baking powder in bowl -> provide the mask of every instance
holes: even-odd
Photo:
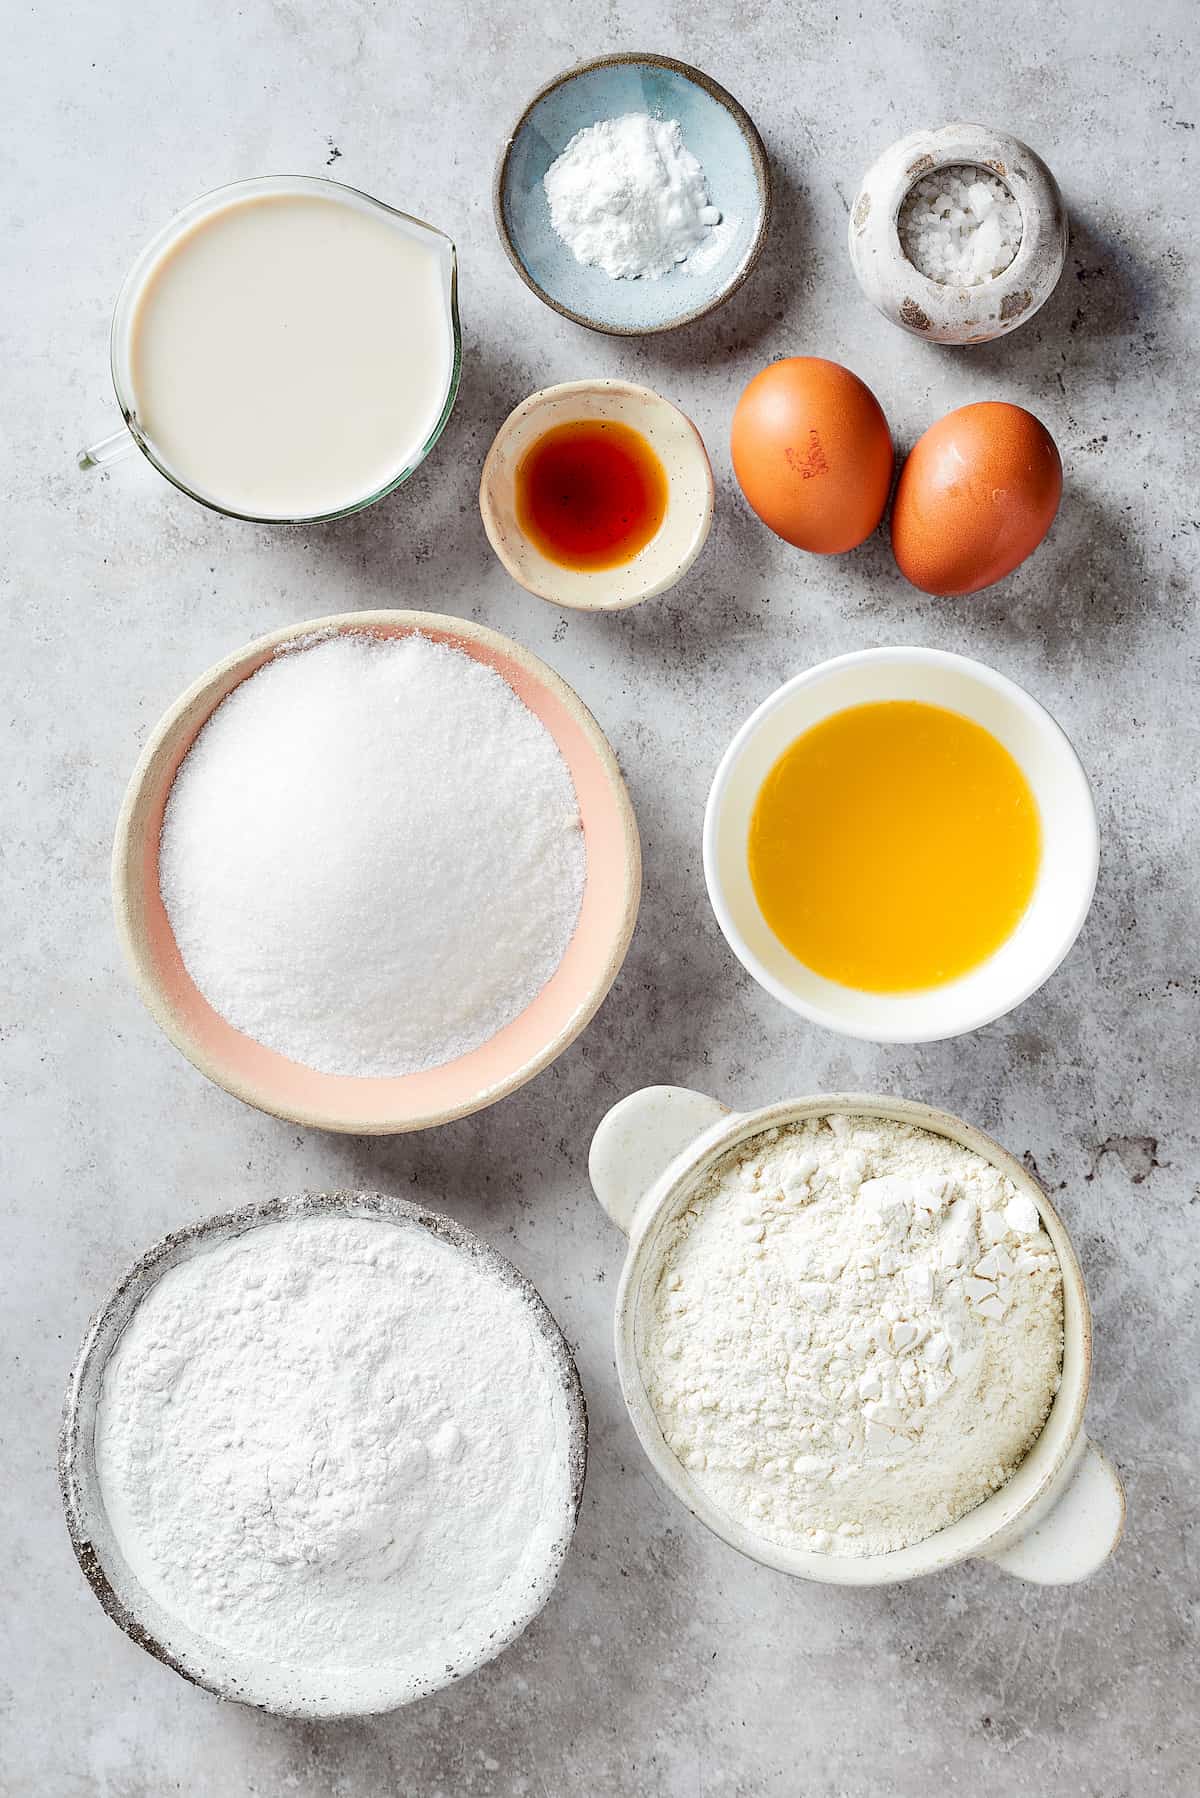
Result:
[[[612,279],[657,279],[673,271],[703,245],[722,215],[709,201],[704,169],[684,143],[679,123],[640,113],[600,121],[576,133],[544,175],[552,227],[580,264],[597,267]]]
[[[397,1704],[488,1658],[543,1602],[573,1523],[568,1410],[562,1378],[527,1297],[475,1258],[416,1223],[338,1216],[302,1216],[259,1226],[199,1251],[168,1269],[140,1302],[105,1367],[95,1433],[97,1474],[116,1542],[136,1580],[169,1616],[219,1650],[328,1675],[352,1691],[354,1670],[389,1669]]]
[[[255,1041],[323,1074],[390,1077],[428,1070],[475,1050],[518,1016],[555,974],[576,926],[585,878],[585,844],[571,775],[550,733],[497,672],[456,648],[417,636],[379,638],[351,632],[279,652],[217,706],[177,773],[165,811],[159,851],[159,888],[185,968],[214,1010]]]
[[[833,1115],[765,1133],[724,1156],[669,1229],[656,1285],[646,1299],[638,1354],[645,1387],[669,1448],[708,1498],[751,1532],[793,1548],[856,1556],[911,1546],[962,1516],[1005,1482],[1036,1440],[1058,1388],[1063,1350],[1062,1281],[1057,1256],[1031,1199],[982,1157],[940,1136],[890,1120]]]

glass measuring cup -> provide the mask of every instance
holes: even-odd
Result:
[[[453,408],[461,372],[461,338],[457,302],[457,264],[454,244],[443,232],[356,189],[322,178],[302,176],[264,176],[228,184],[202,195],[176,214],[145,246],[125,277],[115,305],[110,340],[111,376],[124,423],[117,431],[78,452],[77,463],[84,470],[107,467],[136,447],[166,479],[197,502],[223,515],[263,523],[311,523],[346,516],[374,503],[407,480],[438,441]],[[140,302],[151,277],[186,233],[237,200],[303,196],[331,199],[360,211],[380,215],[434,252],[438,263],[450,352],[442,405],[419,445],[387,479],[350,501],[327,509],[285,513],[244,510],[196,487],[155,440],[139,413],[133,365],[134,341]]]

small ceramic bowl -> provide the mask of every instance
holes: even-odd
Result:
[[[582,1496],[587,1461],[587,1417],[582,1387],[572,1354],[552,1314],[525,1276],[486,1242],[447,1216],[377,1193],[306,1194],[248,1207],[191,1225],[158,1241],[136,1262],[89,1324],[70,1378],[59,1447],[59,1478],[70,1538],[83,1573],[105,1612],[129,1637],[184,1678],[218,1696],[280,1714],[323,1719],[386,1712],[411,1699],[411,1690],[399,1694],[395,1674],[386,1667],[353,1669],[344,1676],[235,1655],[197,1634],[158,1605],[127,1565],[109,1522],[96,1466],[95,1426],[106,1363],[141,1300],[170,1268],[229,1239],[266,1224],[319,1214],[363,1218],[425,1229],[468,1258],[499,1287],[516,1290],[528,1301],[533,1326],[566,1401],[566,1458],[571,1497],[569,1527],[552,1548],[521,1614],[489,1643],[485,1655],[433,1674],[425,1692],[436,1691],[496,1657],[521,1634],[547,1601],[570,1546]]]
[[[486,532],[499,561],[522,587],[553,604],[583,610],[623,610],[674,586],[693,564],[707,540],[714,505],[714,482],[708,456],[698,429],[678,408],[649,389],[619,380],[601,379],[560,384],[532,394],[509,415],[496,435],[483,465],[479,502]],[[585,419],[615,420],[634,428],[649,442],[662,464],[668,480],[667,510],[657,533],[627,564],[603,570],[575,570],[549,560],[523,532],[516,516],[516,472],[526,452],[549,428]]]
[[[668,57],[645,54],[621,54],[596,59],[565,72],[543,87],[525,108],[500,154],[494,182],[494,211],[501,242],[522,280],[549,306],[574,322],[607,334],[636,336],[671,330],[705,316],[728,299],[752,271],[765,242],[771,206],[771,182],[765,149],[749,115],[723,87],[695,68]],[[581,265],[552,228],[543,179],[550,166],[580,129],[634,112],[679,122],[684,142],[705,169],[711,202],[723,215],[711,242],[671,273],[656,280],[613,279],[595,267]]]
[[[211,1080],[250,1105],[302,1125],[355,1134],[399,1133],[439,1125],[497,1102],[546,1067],[580,1034],[604,999],[624,959],[636,921],[641,881],[640,845],[633,810],[613,752],[598,725],[574,692],[548,666],[509,638],[471,621],[407,610],[343,614],[298,624],[258,639],[207,671],[169,710],[152,733],[130,781],[117,826],[111,868],[117,930],[140,996],[168,1038]],[[527,1009],[480,1048],[439,1068],[394,1079],[317,1074],[240,1033],[209,1005],[186,972],[158,888],[158,848],[164,810],[177,769],[209,716],[229,693],[282,648],[302,638],[335,632],[401,636],[416,632],[461,650],[498,671],[551,734],[570,770],[577,794],[586,847],[586,881],[579,921],[560,966]]]
[[[1051,171],[1029,146],[1005,133],[976,124],[956,122],[936,130],[916,130],[889,147],[866,172],[848,223],[850,256],[858,281],[868,299],[892,322],[915,335],[946,344],[976,344],[1004,335],[1027,321],[1049,297],[1062,273],[1068,241],[1067,219],[1062,197]],[[920,179],[952,165],[972,165],[995,174],[1008,186],[1021,212],[1022,236],[1015,258],[999,275],[969,287],[930,280],[909,261],[899,238],[898,215],[909,192]]]
[[[931,649],[899,647],[859,651],[821,664],[787,682],[757,709],[738,732],[717,769],[704,820],[703,857],[709,897],[722,932],[739,960],[763,987],[795,1012],[836,1032],[877,1042],[928,1042],[965,1034],[1011,1011],[1046,981],[1072,946],[1089,910],[1096,880],[1099,842],[1095,808],[1086,774],[1065,734],[1040,704],[1013,681],[969,658]],[[831,714],[862,703],[917,700],[961,713],[990,731],[1015,758],[1032,788],[1041,816],[1042,854],[1035,888],[1026,912],[1012,935],[983,964],[945,985],[907,993],[873,993],[842,986],[815,973],[790,953],[772,932],[759,908],[749,874],[747,844],[751,814],[763,782],[777,759],[798,736]]]
[[[977,1556],[1018,1577],[1041,1584],[1069,1584],[1092,1574],[1115,1549],[1124,1525],[1124,1495],[1116,1470],[1083,1430],[1091,1369],[1091,1319],[1082,1273],[1064,1225],[1026,1169],[991,1139],[960,1119],[914,1101],[852,1094],[806,1096],[738,1115],[706,1095],[680,1088],[651,1087],[623,1099],[601,1121],[591,1146],[589,1170],[596,1197],[630,1242],[616,1301],[616,1362],[625,1402],[644,1451],[662,1484],[715,1534],[761,1564],[800,1578],[841,1585],[876,1586],[912,1579]],[[1060,1385],[1039,1438],[1007,1483],[955,1523],[902,1550],[867,1556],[839,1556],[795,1549],[761,1537],[715,1505],[668,1448],[642,1379],[639,1358],[643,1319],[660,1274],[668,1230],[721,1157],[766,1129],[837,1113],[895,1120],[946,1137],[986,1159],[1035,1203],[1060,1260],[1063,1280],[1064,1356]]]

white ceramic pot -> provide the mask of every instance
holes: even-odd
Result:
[[[1031,318],[1052,292],[1063,269],[1068,239],[1067,219],[1060,191],[1048,167],[1029,146],[1008,134],[959,120],[936,130],[918,129],[891,145],[866,172],[850,216],[849,247],[854,272],[867,298],[892,322],[917,336],[952,345],[983,342],[1008,333]],[[1011,192],[1021,212],[1022,236],[1015,258],[998,276],[972,286],[936,282],[923,274],[906,258],[896,222],[905,198],[917,181],[941,168],[965,163],[999,175]]]
[[[603,1119],[593,1139],[589,1167],[593,1188],[607,1214],[630,1238],[616,1303],[616,1361],[625,1402],[645,1453],[663,1484],[716,1535],[763,1565],[792,1575],[834,1584],[868,1586],[908,1580],[974,1557],[985,1558],[1020,1578],[1042,1584],[1069,1584],[1091,1575],[1115,1549],[1124,1525],[1124,1495],[1117,1471],[1083,1431],[1091,1363],[1090,1315],[1082,1274],[1066,1230],[1042,1190],[1018,1162],[979,1130],[948,1114],[913,1101],[851,1094],[821,1095],[790,1100],[740,1115],[700,1092],[662,1086],[643,1089],[620,1102]],[[721,1156],[766,1129],[833,1112],[890,1119],[938,1133],[985,1158],[1034,1201],[1062,1267],[1065,1341],[1061,1384],[1042,1432],[1025,1460],[1005,1485],[964,1517],[911,1547],[881,1555],[844,1557],[787,1548],[755,1534],[714,1505],[668,1448],[643,1384],[638,1358],[642,1306],[653,1295],[668,1228]]]
[[[720,929],[739,960],[764,989],[807,1020],[842,1034],[878,1042],[934,1042],[973,1031],[1014,1009],[1047,981],[1074,943],[1090,908],[1098,869],[1099,839],[1095,808],[1086,774],[1063,730],[1037,701],[1016,683],[981,663],[948,652],[905,645],[852,652],[799,673],[763,701],[737,733],[718,766],[707,802],[703,834],[703,863],[708,892]],[[923,702],[957,711],[989,731],[1012,755],[1031,786],[1041,818],[1042,852],[1034,893],[1016,929],[984,962],[942,985],[912,992],[876,993],[841,985],[809,969],[776,938],[758,904],[749,872],[747,843],[753,809],[769,770],[794,740],[832,714],[855,705],[899,700]]]

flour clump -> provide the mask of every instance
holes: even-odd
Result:
[[[710,204],[703,167],[684,142],[678,121],[664,121],[642,113],[601,121],[577,132],[547,171],[544,182],[553,228],[581,264],[597,267],[612,279],[660,278],[688,259],[721,220],[720,210]]]
[[[97,1470],[106,1511],[123,1557],[147,1594],[203,1642],[278,1665],[346,1672],[388,1667],[411,1696],[486,1657],[490,1640],[539,1608],[573,1523],[568,1416],[562,1381],[525,1295],[462,1250],[414,1222],[311,1214],[264,1224],[202,1249],[168,1269],[140,1302],[105,1368],[95,1434]]]
[[[672,1225],[638,1351],[644,1380],[668,1446],[706,1495],[744,1526],[778,1544],[844,1555],[883,1553],[916,1543],[969,1511],[1005,1482],[1036,1440],[1058,1387],[1063,1349],[1062,1281],[1058,1259],[1033,1203],[984,1158],[938,1135],[892,1121],[834,1115],[765,1133],[724,1157]]]

